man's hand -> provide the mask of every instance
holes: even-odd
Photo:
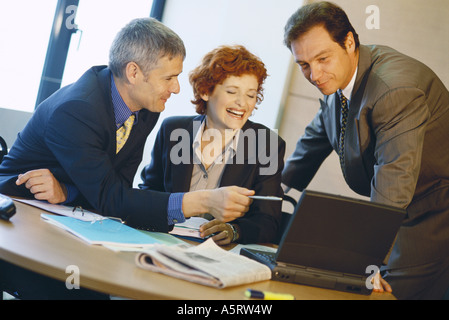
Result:
[[[195,191],[186,193],[183,200],[182,209],[186,218],[204,213],[208,213],[215,217],[219,222],[229,222],[244,215],[248,210],[253,200],[247,197],[255,194],[255,191],[244,188],[235,186],[225,187],[216,189]]]
[[[32,194],[33,193],[35,198],[39,200],[45,200],[53,204],[61,203],[67,200],[67,191],[65,185],[60,183],[59,182],[48,169],[37,169],[19,175],[16,184],[19,185],[25,184],[26,188],[28,188]]]
[[[374,277],[372,281],[373,281],[373,291],[376,292],[386,292],[391,293],[392,291],[392,289],[388,282],[382,278],[381,274],[378,272]]]

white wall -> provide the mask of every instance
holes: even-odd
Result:
[[[184,66],[184,71],[181,77],[181,93],[172,99],[167,105],[166,116],[170,113],[177,114],[191,114],[193,110],[189,102],[193,97],[191,88],[188,82],[188,73],[197,66],[202,58],[206,53],[220,45],[227,44],[241,44],[245,46],[253,53],[260,57],[267,67],[269,75],[265,85],[265,98],[252,119],[274,128],[289,66],[290,53],[283,43],[283,31],[285,23],[292,13],[302,5],[302,0],[284,0],[280,1],[264,0],[167,0],[163,18],[163,22],[179,34],[186,44],[187,56]]]
[[[166,105],[166,109],[161,115],[159,125],[164,117],[175,115],[191,115],[196,114],[190,101],[193,97],[192,89],[188,81],[188,73],[199,64],[205,54],[218,46],[226,44],[230,45],[237,44],[243,45],[254,54],[261,58],[266,65],[269,75],[264,86],[264,100],[259,106],[251,120],[262,123],[271,128],[276,129],[278,114],[283,99],[285,83],[289,77],[291,53],[283,44],[283,32],[286,21],[302,4],[302,0],[283,0],[279,1],[269,0],[167,0],[162,22],[178,33],[184,41],[187,51],[187,55],[184,65],[184,70],[180,77],[181,93],[170,98]],[[150,161],[151,149],[158,127],[155,127],[148,140],[141,168]],[[136,184],[141,178],[136,176]]]

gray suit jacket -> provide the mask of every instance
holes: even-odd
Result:
[[[345,163],[346,181],[353,191],[368,196],[374,201],[407,209],[407,215],[399,232],[395,247],[389,261],[389,267],[400,267],[416,265],[449,256],[449,93],[443,84],[430,69],[418,61],[385,46],[361,46],[358,70],[351,100],[345,139]],[[283,183],[300,190],[306,188],[321,164],[333,149],[337,151],[340,128],[340,104],[337,94],[324,97],[319,111],[298,142],[296,149],[287,162],[283,175]]]

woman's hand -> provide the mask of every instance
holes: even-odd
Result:
[[[212,238],[217,245],[226,245],[231,243],[234,237],[234,232],[232,227],[228,223],[224,223],[215,219],[211,221],[204,224],[200,227],[200,231],[202,238],[207,237],[213,235]]]

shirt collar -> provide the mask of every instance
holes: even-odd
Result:
[[[116,129],[120,128],[123,124],[133,113],[129,108],[124,101],[119,93],[117,88],[112,73],[111,76],[111,91],[112,101],[115,117]],[[134,126],[137,122],[138,116],[139,111],[134,113],[136,117],[134,122]]]
[[[232,136],[231,134],[226,142],[225,140],[226,146],[223,154],[230,156],[225,159],[225,163],[229,158],[232,158],[236,153],[239,139],[240,131],[242,130],[234,130]],[[205,116],[201,126],[196,133],[195,137],[192,144],[193,154],[195,154],[198,159],[202,159],[201,150],[201,142],[202,136],[204,132],[207,116]],[[214,160],[216,160],[220,157],[218,157]],[[216,139],[213,140],[216,141]]]
[[[357,67],[351,80],[349,84],[342,90],[340,90],[347,99],[350,100],[352,96],[352,92],[354,87],[355,82],[358,69],[358,67]]]

